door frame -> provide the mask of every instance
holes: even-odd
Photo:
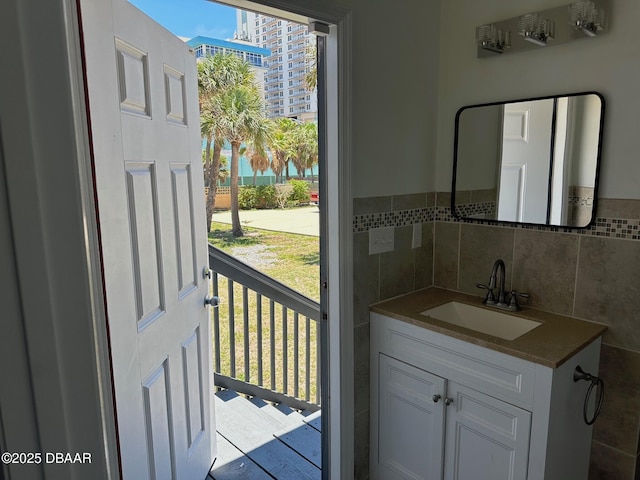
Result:
[[[3,64],[12,66],[0,78],[0,132],[5,182],[0,188],[7,199],[9,229],[12,233],[12,246],[0,245],[14,259],[17,297],[14,301],[19,307],[13,320],[20,327],[0,336],[0,351],[11,345],[11,360],[24,358],[29,376],[23,379],[8,370],[2,378],[3,390],[17,392],[25,408],[15,411],[0,396],[0,410],[5,416],[4,446],[14,451],[47,452],[86,452],[91,454],[91,464],[60,465],[42,462],[29,471],[17,467],[11,471],[13,478],[118,478],[118,458],[103,293],[91,166],[80,50],[80,34],[75,0],[7,0],[0,3],[0,39],[12,48],[3,49],[0,55]],[[11,429],[11,424],[34,425],[19,432]],[[27,381],[31,388],[13,388]]]
[[[8,205],[8,231],[12,231],[12,244],[1,243],[2,252],[15,258],[20,311],[16,320],[20,327],[0,337],[0,350],[9,345],[26,356],[30,374],[31,392],[24,388],[23,400],[34,407],[15,413],[11,423],[35,424],[32,430],[15,433],[4,423],[4,441],[8,447],[22,440],[34,451],[91,452],[92,464],[63,465],[43,464],[38,468],[46,478],[119,478],[118,448],[109,356],[108,334],[100,260],[99,225],[96,219],[90,137],[91,127],[87,119],[81,49],[82,40],[76,0],[6,0],[0,3],[0,39],[12,48],[2,49],[2,64],[13,66],[0,79],[0,133],[5,181],[0,187]],[[350,165],[351,73],[351,13],[346,9],[330,5],[299,4],[296,0],[261,0],[257,3],[229,0],[224,3],[279,16],[288,10],[300,18],[319,20],[334,25],[327,45],[332,59],[328,62],[328,114],[335,121],[329,129],[328,212],[329,283],[334,294],[329,300],[328,319],[330,389],[329,478],[350,478],[353,474],[353,429],[352,210]],[[7,390],[25,380],[5,375]],[[0,396],[0,412],[7,407]]]

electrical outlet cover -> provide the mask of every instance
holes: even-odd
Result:
[[[369,254],[375,254],[387,252],[394,250],[394,227],[382,227],[369,230]]]
[[[413,249],[418,248],[422,246],[422,224],[413,224],[412,246]]]

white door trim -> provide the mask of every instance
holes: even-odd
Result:
[[[0,342],[15,342],[23,347],[28,360],[33,398],[30,412],[3,411],[5,415],[24,415],[24,421],[35,425],[34,451],[44,454],[48,452],[86,452],[91,454],[91,464],[59,465],[42,463],[39,467],[41,478],[118,478],[118,460],[97,234],[82,71],[80,51],[80,38],[75,0],[31,1],[7,0],[0,3],[0,40],[13,47],[2,50],[2,64],[12,66],[0,78],[0,122],[10,219],[21,311],[16,319],[23,331],[3,338]],[[15,470],[13,478],[38,478],[38,474]],[[5,441],[10,444],[17,439],[5,428]],[[37,22],[37,18],[47,18],[47,22]]]

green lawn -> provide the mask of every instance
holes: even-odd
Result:
[[[211,232],[209,236],[209,243],[232,255],[236,256],[268,275],[274,278],[314,300],[319,301],[319,241],[318,237],[279,232],[243,227],[244,237],[234,238],[231,232],[231,225],[213,222]],[[267,257],[271,261],[269,265],[260,265],[259,260],[256,266],[243,258],[244,250],[259,245],[266,246]]]
[[[243,228],[245,236],[233,238],[230,225],[213,222],[208,242],[314,300],[319,301],[319,241],[317,237],[248,228]],[[269,366],[271,351],[271,333],[269,313],[270,305],[267,299],[262,299],[262,319],[257,319],[257,300],[254,292],[249,292],[247,297],[249,328],[249,382],[258,384],[258,325],[262,328],[263,385],[270,388],[272,375],[275,375],[276,390],[283,391],[283,323],[282,308],[276,305],[275,326],[275,346],[276,368],[273,373]],[[218,293],[222,300],[219,308],[220,328],[220,365],[215,369],[225,375],[231,375],[231,358],[229,354],[231,343],[229,319],[229,293],[227,279],[220,279]],[[236,370],[235,377],[246,381],[244,353],[244,313],[243,290],[240,285],[234,285],[233,293],[235,356]],[[298,397],[304,398],[307,394],[303,380],[306,373],[306,318],[300,317],[298,321],[299,334],[298,367],[300,376]],[[287,313],[287,370],[288,394],[294,396],[294,321],[292,312]],[[316,322],[311,321],[309,330],[310,344],[309,350],[311,385],[309,396],[313,402],[317,391],[316,385],[317,345],[318,332]]]

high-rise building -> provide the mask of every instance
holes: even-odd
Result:
[[[196,60],[209,55],[213,56],[217,53],[233,54],[236,55],[249,63],[254,74],[257,85],[261,92],[265,93],[265,77],[267,72],[266,61],[271,52],[268,50],[245,42],[239,41],[223,40],[200,36],[191,39],[186,42],[195,52]]]
[[[290,117],[305,121],[315,121],[317,114],[317,92],[307,90],[305,80],[306,74],[311,70],[313,62],[310,53],[315,44],[315,36],[309,33],[306,25],[238,9],[236,12],[237,26],[236,38],[241,41],[251,42],[255,46],[270,50],[271,54],[266,60],[267,71],[265,77],[265,99],[269,117]]]

